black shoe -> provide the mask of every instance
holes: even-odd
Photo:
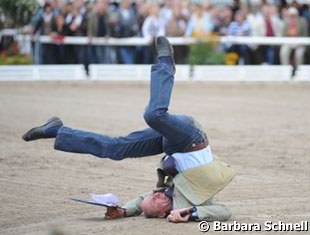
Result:
[[[173,48],[168,39],[164,36],[160,36],[156,38],[156,44],[157,58],[170,56],[172,60],[173,71],[174,75],[176,70],[175,67],[174,56],[174,52]]]
[[[37,127],[33,128],[27,132],[22,136],[22,139],[26,141],[31,141],[39,139],[48,138],[55,138],[58,130],[63,124],[61,120],[57,117],[54,117],[50,119],[44,125]]]

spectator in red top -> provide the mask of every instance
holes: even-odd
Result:
[[[254,26],[252,30],[252,36],[272,37],[276,36],[278,37],[282,36],[283,30],[283,23],[281,19],[276,15],[273,13],[275,13],[271,6],[267,5],[263,5],[261,9],[262,14],[261,17],[257,17],[254,23]],[[276,60],[276,53],[277,49],[275,46],[271,46],[265,45],[267,46],[260,46],[258,50],[262,52],[262,62],[264,62],[270,64],[270,65],[275,64]]]
[[[59,15],[54,18],[54,20],[52,26],[52,31],[50,34],[50,36],[54,39],[54,43],[56,44],[52,44],[53,49],[52,52],[53,53],[52,58],[55,61],[52,61],[56,64],[65,64],[65,58],[66,54],[65,49],[65,45],[61,43],[65,34],[66,34],[65,23],[65,16],[62,14]]]

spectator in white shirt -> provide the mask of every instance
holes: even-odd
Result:
[[[207,11],[201,4],[194,4],[193,8],[193,12],[188,23],[187,28],[185,34],[187,36],[199,37],[207,35],[213,31],[214,27],[210,14]]]
[[[160,19],[159,14],[159,5],[156,3],[152,3],[150,6],[149,14],[147,18],[145,20],[142,27],[142,34],[144,38],[153,38],[159,36],[163,36],[165,33],[165,26],[163,20]]]
[[[174,5],[179,3],[179,1],[175,0],[168,0],[164,1],[164,6],[160,9],[159,14],[160,19],[162,19],[164,24],[168,24],[167,23],[173,16],[173,11]]]
[[[142,26],[142,36],[153,41],[154,38],[160,36],[164,36],[165,34],[165,27],[164,22],[160,19],[159,14],[159,7],[158,3],[151,3],[150,6],[149,14],[145,20]],[[153,47],[151,45],[144,48],[144,59],[143,63],[145,64],[149,64],[153,63],[155,58],[154,57]]]

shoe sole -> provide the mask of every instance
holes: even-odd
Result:
[[[158,41],[161,40],[166,41],[164,42],[167,46],[168,44],[169,50],[169,54],[173,59],[174,54],[174,50],[170,42],[167,38],[163,36],[159,36],[158,38],[157,36],[156,43],[156,51],[158,51]]]
[[[35,127],[26,132],[22,137],[23,140],[29,142],[27,141],[31,141],[44,138],[51,138],[49,137],[42,137],[43,128],[48,125],[52,122],[56,122],[50,127],[60,126],[64,125],[63,124],[59,117],[53,117],[49,119],[45,124],[41,126]]]
[[[170,56],[172,60],[173,64],[172,63],[173,69],[172,67],[173,71],[173,74],[177,73],[176,72],[174,57],[174,50],[169,40],[164,36],[161,36],[157,37],[155,42],[157,43],[155,43],[157,54],[158,57],[158,42],[159,40],[163,40],[165,42],[161,42],[165,44],[169,47],[169,55],[166,56]]]

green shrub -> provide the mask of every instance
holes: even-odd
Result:
[[[18,42],[13,42],[9,44],[6,49],[1,52],[0,57],[0,65],[24,65],[31,64],[32,62],[31,58],[29,55],[21,54],[19,52],[19,47],[17,43]]]
[[[18,55],[7,56],[1,55],[0,56],[0,65],[27,65],[32,63],[31,58],[27,55],[18,54]]]
[[[192,45],[191,44],[189,55],[189,64],[194,65],[221,65],[225,63],[225,54],[219,50],[218,46],[219,45],[211,42],[207,42],[201,41],[197,43]]]

